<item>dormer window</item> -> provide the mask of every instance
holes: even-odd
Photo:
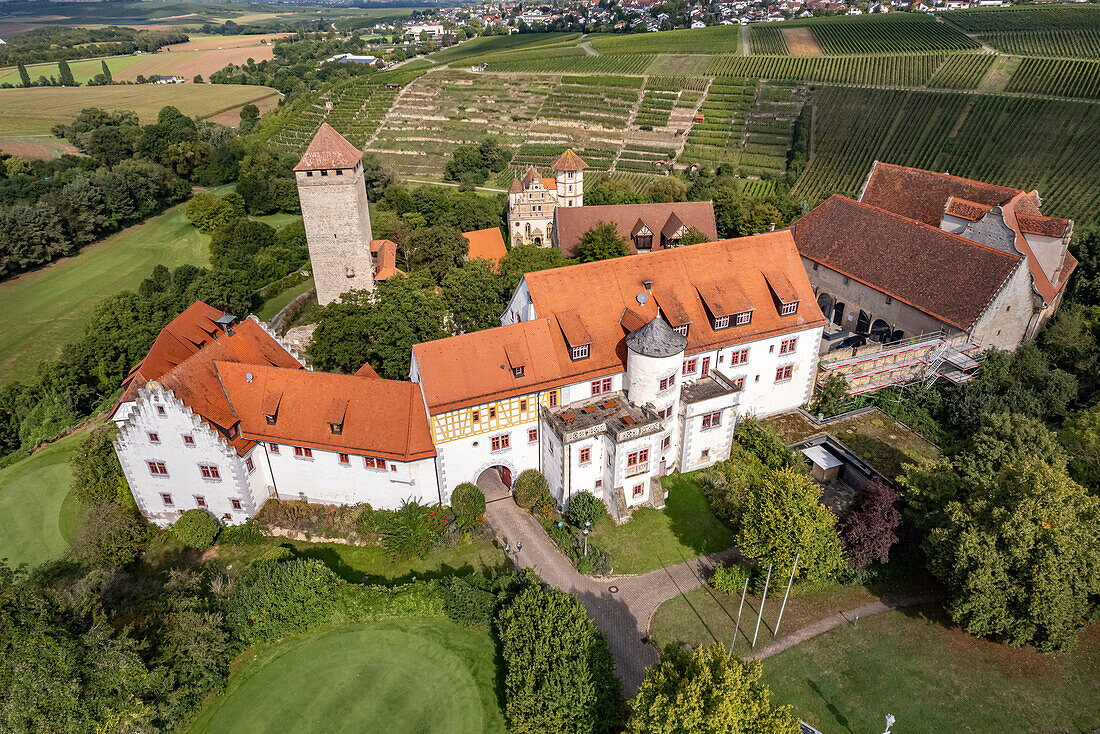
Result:
[[[276,425],[278,409],[281,401],[282,393],[269,393],[265,398],[263,402],[262,409],[265,419],[267,425]]]
[[[722,316],[714,318],[713,323],[713,328],[716,330],[728,328],[730,324],[730,316]]]
[[[331,435],[342,435],[342,423],[329,423]]]
[[[790,316],[796,314],[798,309],[799,301],[795,301],[788,303],[782,303],[780,311],[780,316]]]
[[[265,413],[265,420],[268,425],[276,425],[276,415],[273,413]]]
[[[652,249],[653,238],[652,234],[639,234],[634,236],[634,244],[636,249]]]
[[[524,366],[517,366],[512,369],[512,371],[514,378],[520,378],[524,376]]]
[[[558,313],[557,319],[570,352],[572,362],[589,358],[592,339],[591,334],[584,322],[575,310]]]
[[[746,311],[737,314],[735,318],[735,326],[742,326],[751,323],[752,311]]]
[[[589,344],[585,344],[571,347],[571,357],[573,361],[585,359],[589,357]]]
[[[674,331],[682,336],[687,337],[689,329],[690,324],[684,324],[679,326],[674,327]]]

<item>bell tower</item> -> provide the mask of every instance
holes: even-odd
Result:
[[[587,168],[587,164],[571,150],[566,150],[550,165],[555,174],[557,193],[557,207],[576,207],[583,206],[583,170]]]
[[[336,300],[344,293],[354,290],[374,290],[374,265],[371,253],[372,232],[361,157],[364,153],[324,122],[294,169],[319,304],[323,306]]]

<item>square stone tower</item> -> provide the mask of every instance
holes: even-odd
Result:
[[[372,232],[361,157],[363,153],[327,124],[323,123],[295,169],[295,173],[319,305],[325,305],[338,299],[341,294],[353,290],[372,290],[374,286],[374,267],[371,251]]]
[[[557,205],[564,207],[578,207],[583,206],[583,172],[588,166],[580,157],[571,150],[567,150],[551,163],[551,170],[555,173],[557,192]]]

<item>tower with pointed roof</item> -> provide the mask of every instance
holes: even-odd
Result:
[[[583,205],[583,170],[589,166],[571,150],[566,150],[550,164],[554,176],[542,177],[534,166],[530,166],[522,178],[514,179],[509,190],[507,215],[509,234],[513,244],[533,244],[543,247],[552,246],[555,212],[558,207],[579,207]]]
[[[336,300],[344,293],[354,290],[372,290],[375,282],[374,264],[371,250],[372,232],[361,157],[363,153],[327,124],[323,122],[298,164],[294,167],[319,305],[325,305]]]

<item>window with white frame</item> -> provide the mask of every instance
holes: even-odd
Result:
[[[248,473],[254,472],[254,462],[251,456],[246,459],[246,469]]]
[[[590,462],[591,458],[591,452],[590,448],[582,448],[579,453],[579,464],[586,464]]]
[[[161,495],[163,504],[166,506],[173,506],[173,502],[172,495],[168,493],[162,493]]]
[[[159,435],[154,432],[148,432],[148,438],[150,443],[159,444],[160,442]]]
[[[702,428],[705,429],[717,427],[721,426],[721,412],[719,411],[703,415],[702,420]]]
[[[682,374],[685,375],[693,374],[696,372],[698,363],[697,359],[693,358],[691,359],[684,360],[682,368]]]
[[[181,437],[185,446],[194,446],[195,442],[193,436],[189,434],[185,434]]]
[[[149,467],[150,474],[160,476],[167,476],[168,473],[164,462],[154,461],[147,461],[148,469]]]
[[[659,385],[659,390],[662,391],[669,389],[675,385],[675,374],[674,374],[660,380]]]
[[[510,434],[501,434],[496,436],[491,437],[491,451],[497,451],[508,449],[510,446]]]
[[[734,365],[747,363],[749,351],[746,347],[745,349],[737,350],[731,353],[730,357],[731,359],[730,364]]]
[[[230,499],[232,509],[238,511],[242,509],[242,505],[241,500],[237,499]]]
[[[589,354],[589,344],[574,346],[571,349],[571,357],[573,361],[576,361],[588,358]]]
[[[797,338],[791,338],[781,341],[780,347],[780,354],[787,354],[795,351],[797,340]]]
[[[536,443],[538,440],[538,429],[528,429],[528,437],[529,443]]]
[[[780,314],[782,316],[788,316],[796,314],[798,309],[798,301],[787,303],[783,303],[781,307]]]
[[[275,443],[269,443],[269,451],[273,454],[279,454],[280,450],[279,448],[279,444]]]
[[[777,368],[775,382],[781,382],[786,381],[791,379],[793,371],[793,365],[787,365]]]
[[[752,311],[747,311],[736,314],[735,323],[737,326],[748,325],[751,321],[752,315]]]
[[[642,496],[644,493],[644,484],[638,484],[633,487],[632,496],[636,498]]]
[[[206,508],[207,504],[204,496],[195,496],[196,504],[197,508]]]
[[[205,479],[220,479],[220,475],[218,467],[215,465],[210,465],[204,464],[199,466],[201,475]]]
[[[730,318],[727,314],[727,316],[723,316],[715,317],[713,321],[713,327],[715,330],[728,328],[730,324]]]
[[[674,331],[683,336],[686,337],[688,336],[689,328],[690,324],[685,324],[678,326],[674,327]]]

